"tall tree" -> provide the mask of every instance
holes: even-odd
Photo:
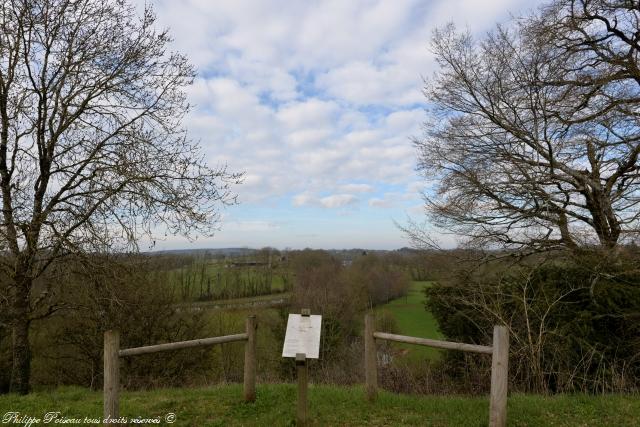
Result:
[[[587,246],[613,248],[626,239],[633,239],[638,230],[640,194],[640,170],[638,162],[640,151],[640,74],[639,70],[640,10],[638,1],[598,0],[558,0],[507,27],[499,27],[479,42],[449,26],[434,33],[433,48],[441,68],[424,92],[432,106],[423,137],[415,141],[419,154],[419,170],[434,183],[434,192],[425,195],[428,212],[438,226],[464,236],[473,244],[537,250],[560,248],[578,249]]]
[[[134,7],[121,0],[6,0],[0,7],[0,195],[2,206],[0,234],[3,253],[0,264],[9,280],[8,303],[13,353],[11,390],[20,393],[28,392],[30,372],[29,326],[31,321],[54,312],[57,308],[45,289],[35,289],[33,283],[56,260],[69,254],[136,248],[135,243],[143,234],[152,235],[156,231],[187,234],[194,231],[210,233],[218,218],[220,206],[235,201],[229,186],[240,181],[240,175],[227,172],[226,167],[209,168],[204,160],[199,146],[188,139],[180,123],[188,109],[184,89],[194,79],[194,71],[183,55],[167,52],[168,33],[154,29],[154,16],[150,8],[138,15]]]

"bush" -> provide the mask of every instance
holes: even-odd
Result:
[[[146,257],[95,257],[88,261],[67,261],[53,270],[59,283],[64,283],[64,293],[60,292],[56,305],[62,308],[52,315],[32,323],[33,371],[32,384],[60,385],[71,384],[99,388],[102,384],[102,364],[103,332],[109,329],[119,329],[121,348],[192,339],[207,335],[202,314],[177,309],[174,305],[173,289],[151,270]],[[211,363],[210,348],[185,351],[167,352],[122,359],[122,384],[126,387],[141,387],[155,385],[176,386],[192,382],[204,372],[209,372]],[[54,277],[45,277],[50,286]]]
[[[495,262],[471,269],[458,271],[452,278],[441,280],[426,290],[428,308],[438,320],[442,332],[452,340],[490,345],[493,324],[507,325],[510,332],[510,376],[516,389],[525,391],[548,392],[586,391],[593,392],[637,390],[640,371],[640,262],[640,257],[628,251],[616,254],[584,253],[579,256],[560,254],[544,259],[537,257],[514,265],[503,262]],[[461,370],[461,355],[452,353],[447,358],[448,369]]]

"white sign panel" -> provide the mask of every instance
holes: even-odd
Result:
[[[322,315],[315,315],[303,316],[299,314],[289,314],[282,355],[282,357],[291,357],[295,358],[297,353],[304,353],[307,359],[319,359],[321,324]]]

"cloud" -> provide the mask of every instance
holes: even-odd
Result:
[[[320,204],[327,208],[335,208],[342,207],[353,204],[358,200],[354,195],[348,194],[338,194],[324,197],[320,199]]]
[[[227,165],[230,170],[246,172],[245,183],[237,188],[242,209],[253,212],[266,206],[277,210],[278,217],[295,217],[299,208],[318,209],[323,220],[335,221],[339,213],[359,206],[382,215],[378,208],[392,209],[391,215],[401,216],[405,209],[420,206],[421,181],[415,172],[416,154],[409,138],[420,135],[426,102],[421,92],[424,76],[428,78],[438,66],[428,48],[433,29],[450,21],[477,34],[481,34],[507,15],[508,10],[516,12],[532,5],[524,0],[458,1],[368,0],[307,2],[235,0],[155,0],[153,4],[161,27],[168,27],[174,40],[172,47],[186,55],[198,70],[198,76],[187,92],[189,102],[195,106],[184,122],[191,138],[200,142],[211,165]],[[236,230],[260,227],[265,244],[269,244],[267,233],[283,232],[283,228],[267,227],[262,215],[242,224],[226,221],[222,229]],[[146,1],[134,0],[139,9]],[[387,235],[397,232],[391,224]],[[235,237],[228,242],[239,243]]]
[[[317,198],[307,193],[303,193],[297,195],[293,197],[292,202],[294,206],[298,206],[298,207],[306,205],[311,205],[317,202]]]
[[[453,19],[464,25],[467,19],[473,18],[474,28],[484,28],[498,15],[511,5],[519,5],[521,0],[495,0],[480,7],[470,0],[464,0],[461,6],[442,0],[427,5],[416,0],[384,1],[380,0],[305,2],[291,4],[282,0],[259,2],[241,0],[209,2],[203,0],[160,1],[155,5],[160,24],[170,27],[175,46],[199,67],[199,76],[188,92],[189,100],[195,107],[185,123],[192,137],[202,143],[212,164],[227,164],[230,169],[244,171],[252,177],[239,190],[242,202],[257,202],[303,192],[352,194],[360,191],[343,187],[345,182],[357,182],[375,189],[387,185],[415,181],[415,153],[409,138],[420,134],[420,125],[424,118],[421,76],[434,70],[434,61],[427,48],[432,28]]]
[[[321,197],[316,196],[309,193],[302,193],[293,197],[292,202],[294,206],[316,206],[331,209],[340,208],[352,205],[358,202],[358,198],[351,194],[337,194]]]
[[[346,184],[339,187],[341,191],[343,191],[349,193],[365,193],[374,191],[374,187],[372,185],[364,184],[352,183],[350,184]]]
[[[421,92],[421,85],[420,74],[399,64],[377,66],[367,62],[351,62],[341,67],[330,70],[318,77],[317,82],[319,87],[332,97],[344,99],[354,104],[367,105],[378,104],[398,106],[407,105],[423,102],[424,98]]]

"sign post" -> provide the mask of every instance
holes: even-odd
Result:
[[[297,416],[297,426],[307,426],[307,410],[308,406],[307,401],[308,375],[306,357],[304,353],[298,353],[296,356],[296,365],[298,389]]]
[[[307,410],[308,406],[307,401],[308,380],[307,359],[318,359],[319,355],[321,324],[321,315],[311,315],[309,309],[303,309],[300,314],[289,314],[283,350],[282,357],[288,357],[295,358],[298,384],[297,423],[298,426],[307,426]]]

